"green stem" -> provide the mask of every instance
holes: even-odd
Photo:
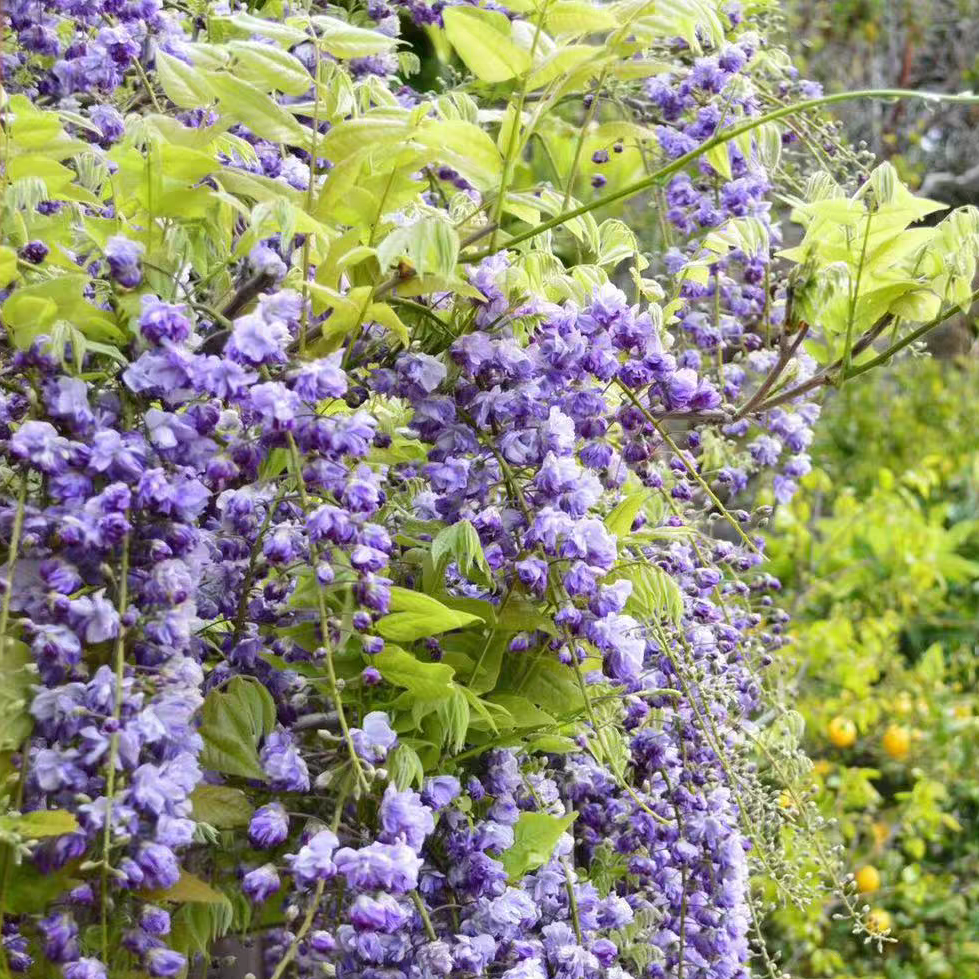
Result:
[[[138,56],[133,63],[139,76],[145,88],[156,113],[162,113],[162,108],[145,70]]]
[[[690,463],[668,433],[642,404],[632,391],[621,382],[617,382],[620,388],[640,411],[648,422],[655,428],[689,473],[711,500],[725,520],[733,527],[747,547],[758,554],[758,547],[744,532],[742,528],[724,506],[709,485]]]
[[[677,979],[683,979],[684,971],[685,929],[687,905],[687,869],[685,865],[682,871],[682,886],[679,931],[678,963],[677,970]]]
[[[120,622],[114,650],[115,672],[115,685],[113,715],[117,728],[112,735],[108,756],[105,793],[106,803],[102,853],[100,907],[102,951],[103,962],[108,966],[109,958],[108,897],[112,828],[113,800],[115,784],[115,773],[120,738],[118,728],[122,710],[125,661],[125,640],[126,630],[122,622],[128,604],[129,534],[123,538],[118,601],[117,606]]]
[[[299,945],[310,929],[325,888],[325,881],[318,880],[304,919],[300,928],[293,940],[289,945],[284,955],[277,965],[270,979],[280,979],[297,953]]]
[[[856,276],[852,286],[852,294],[850,299],[841,372],[839,376],[839,383],[842,384],[850,367],[853,342],[853,329],[855,320],[861,280],[867,252],[872,217],[872,213],[868,211],[860,256],[856,272]]]
[[[577,940],[580,945],[584,944],[583,939],[578,908],[572,877],[573,870],[567,857],[563,857],[560,862],[565,873],[565,882],[573,928]]]
[[[491,222],[493,226],[489,247],[490,254],[497,251],[496,240],[517,148],[520,142],[520,133],[522,117],[530,75],[530,69],[523,76],[514,107],[513,122],[504,158],[499,193],[494,205]],[[537,50],[547,6],[546,0],[538,18],[529,56],[532,65]]]
[[[25,471],[21,477],[17,507],[12,528],[6,575],[6,586],[0,611],[0,667],[5,657],[8,637],[7,632],[13,589],[13,578],[17,560],[25,510],[28,484],[28,477]],[[6,910],[5,903],[13,860],[12,847],[4,847],[2,872],[0,872],[0,931],[1,933]],[[26,738],[21,748],[21,768],[18,781],[16,808],[19,809],[23,798],[24,776],[23,770],[26,760],[26,751],[28,742]],[[0,942],[0,964],[3,968],[4,975],[9,978],[12,974],[6,952]]]
[[[469,685],[476,681],[492,642],[494,631],[491,629],[488,633],[481,651],[470,676]],[[498,618],[503,613],[513,593],[512,583],[502,600],[497,613]]]
[[[885,363],[894,355],[961,311],[961,306],[956,305],[934,319],[912,331],[886,349],[875,358],[845,372],[844,380],[858,376],[871,370]],[[966,308],[979,300],[979,289],[970,295]]]
[[[572,663],[583,699],[587,716],[594,730],[599,743],[606,756],[606,760],[619,785],[645,813],[662,824],[668,824],[668,820],[650,808],[637,794],[619,768],[617,760],[605,741],[603,729],[594,710],[585,679],[578,660],[576,650],[572,650]]]
[[[21,478],[8,555],[4,595],[0,609],[0,658],[0,665],[3,661],[6,653],[8,623],[13,591],[13,578],[18,557],[20,541],[23,525],[28,485],[28,477],[26,471]]]
[[[593,97],[578,135],[572,164],[567,178],[562,208],[567,209],[571,199],[580,162],[581,155],[588,131],[595,117],[599,101],[599,94],[604,84],[607,72],[604,68],[595,86]]]
[[[248,606],[248,600],[262,546],[264,536],[270,525],[276,510],[282,500],[284,491],[279,493],[269,506],[250,552],[248,568],[242,586],[232,634],[232,646],[238,641],[244,629]]]
[[[313,198],[316,182],[317,141],[319,136],[320,114],[320,50],[318,44],[314,44],[313,49],[315,58],[313,79],[314,103],[313,125],[309,158],[309,172],[306,193],[306,213],[313,214]],[[305,356],[309,315],[309,276],[311,256],[311,240],[312,234],[308,232],[304,240],[302,252],[302,275],[303,285],[302,290],[303,302],[299,334],[299,351],[301,356]]]
[[[837,93],[784,106],[746,121],[727,130],[722,131],[696,148],[657,170],[648,176],[547,220],[526,231],[513,236],[505,243],[498,246],[492,240],[487,255],[513,246],[592,211],[629,198],[658,184],[695,161],[715,147],[725,144],[767,123],[832,104],[863,98],[900,98],[939,102],[972,104],[979,103],[979,95],[947,95],[902,89],[867,89],[851,92]]]
[[[421,918],[427,935],[432,943],[438,939],[430,917],[421,896],[417,890],[411,890],[410,895]]]
[[[367,792],[370,787],[353,743],[342,702],[335,669],[329,633],[329,617],[323,588],[318,586],[316,590],[327,674],[328,687],[338,718],[342,734],[358,784]],[[292,465],[300,495],[303,512],[308,515],[310,511],[308,499],[302,473],[300,456],[293,435],[288,432],[288,441]],[[310,557],[314,572],[319,559],[319,550],[315,543],[310,539]]]

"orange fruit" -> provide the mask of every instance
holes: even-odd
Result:
[[[880,909],[873,909],[867,915],[866,920],[866,924],[868,931],[875,935],[882,935],[890,931],[892,926],[892,920],[890,915],[886,910]]]
[[[876,868],[871,865],[866,865],[859,869],[855,875],[855,881],[859,892],[863,894],[872,893],[880,888],[881,880],[880,875]]]
[[[898,761],[906,760],[910,751],[911,737],[907,728],[899,725],[891,725],[886,729],[882,741],[882,745],[885,752],[891,759]]]
[[[839,748],[846,748],[852,746],[856,740],[857,733],[855,724],[848,718],[841,716],[837,716],[830,721],[827,730],[828,737],[832,744]]]

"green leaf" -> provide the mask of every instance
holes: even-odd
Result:
[[[245,793],[238,789],[227,786],[206,784],[202,783],[197,786],[190,796],[194,818],[218,828],[229,829],[248,825],[254,810]]]
[[[371,657],[371,663],[376,667],[387,682],[407,690],[417,701],[435,702],[452,696],[454,671],[452,667],[444,663],[431,663],[422,661],[399,647],[389,646],[379,653]]]
[[[598,264],[604,267],[615,266],[624,260],[637,260],[640,272],[648,265],[647,260],[640,255],[637,237],[627,224],[617,219],[606,219],[599,227],[599,241]]]
[[[582,695],[574,673],[570,668],[551,658],[539,658],[533,665],[523,681],[519,692],[533,703],[561,715],[580,709],[582,705]]]
[[[402,740],[388,756],[386,763],[390,778],[401,792],[414,784],[420,789],[424,779],[424,769],[417,751]]]
[[[31,688],[37,681],[37,673],[26,668],[35,662],[28,646],[10,636],[3,638],[3,654],[0,660],[0,752],[16,751],[30,734],[33,727],[33,720],[28,710],[32,698]]]
[[[16,834],[25,840],[59,836],[75,832],[78,828],[78,823],[72,814],[63,810],[38,810],[17,815],[12,812],[0,817],[0,830]]]
[[[451,7],[442,12],[446,35],[465,65],[480,80],[493,83],[506,81],[528,70],[530,66],[529,52],[519,47],[513,42],[511,25],[507,18],[498,12],[471,7]]]
[[[513,719],[515,726],[519,728],[526,728],[552,726],[557,723],[554,717],[539,708],[526,698],[517,694],[492,694],[488,699],[506,709]]]
[[[157,76],[167,98],[180,108],[198,108],[214,101],[215,95],[200,70],[162,51],[157,51],[155,55]]]
[[[3,245],[0,249],[0,287],[6,287],[17,276],[17,254],[15,250]]]
[[[336,58],[345,59],[364,57],[389,51],[395,44],[395,40],[376,31],[354,26],[336,18],[321,15],[310,18],[320,32],[320,44],[323,49]]]
[[[227,896],[216,890],[198,877],[186,871],[182,870],[178,881],[171,888],[141,892],[141,896],[147,901],[167,901],[183,903],[223,904],[228,902]]]
[[[562,817],[536,812],[522,812],[514,828],[514,845],[502,854],[501,859],[511,881],[518,880],[528,873],[538,869],[550,860],[553,855],[554,849],[561,837],[576,819],[577,813]]]
[[[563,78],[562,85],[570,85],[583,80],[589,76],[598,73],[600,48],[585,44],[567,46],[558,48],[539,64],[535,67],[528,80],[528,90],[533,91],[549,85],[557,79]]]
[[[36,913],[50,910],[50,904],[73,887],[78,882],[73,876],[77,871],[78,861],[74,861],[63,869],[54,873],[40,873],[30,861],[23,861],[19,864],[10,864],[5,900],[7,907],[16,909],[18,913]]]
[[[575,36],[612,30],[617,26],[616,18],[611,9],[583,0],[557,0],[546,7],[545,24],[548,30],[556,36]]]
[[[706,162],[722,177],[726,180],[732,179],[732,171],[729,153],[729,145],[725,143],[711,147],[704,155]]]
[[[631,494],[614,507],[604,521],[605,525],[609,532],[620,538],[628,536],[631,531],[633,523],[645,504],[652,494],[652,490],[642,489]]]
[[[220,107],[223,113],[246,126],[255,134],[270,141],[308,149],[311,144],[311,131],[299,123],[291,114],[268,95],[249,83],[224,72],[204,72],[205,76],[220,102]]]
[[[231,901],[226,898],[221,902],[191,902],[182,904],[172,916],[172,931],[167,943],[176,950],[189,957],[200,955],[206,958],[212,955],[215,941],[227,934],[234,923],[235,909]]]
[[[498,188],[502,170],[502,156],[490,136],[480,127],[469,121],[454,120],[427,120],[414,137],[417,142],[431,149],[438,161],[452,167],[481,190]]]
[[[355,154],[369,149],[375,154],[382,148],[390,146],[400,149],[410,137],[411,129],[407,113],[378,110],[359,118],[345,120],[335,125],[322,140],[322,153],[335,163],[347,160]],[[329,189],[331,181],[327,181],[324,193]]]
[[[614,580],[624,579],[630,581],[634,587],[626,605],[626,611],[634,615],[641,620],[659,619],[665,614],[673,624],[679,624],[683,614],[683,599],[675,580],[659,568],[649,564],[633,565],[614,570],[610,577]]]
[[[15,290],[13,294],[5,300],[0,310],[4,321],[10,328],[15,346],[22,350],[28,349],[37,337],[48,332],[58,317],[58,307],[56,302],[48,297],[28,295],[25,290]]]
[[[13,334],[15,345],[26,350],[37,336],[51,332],[50,328],[59,319],[68,320],[86,336],[91,335],[121,342],[125,339],[109,314],[88,302],[84,296],[84,290],[90,282],[86,274],[65,274],[29,285],[20,285],[0,307],[3,320]]]
[[[409,257],[416,271],[420,276],[431,275],[447,278],[453,274],[458,257],[460,246],[458,234],[450,222],[442,217],[430,216],[413,226],[414,235],[409,250]]]
[[[498,681],[505,652],[509,646],[507,637],[495,632],[487,645],[486,640],[479,636],[479,645],[472,655],[465,657],[463,669],[468,670],[467,685],[475,694],[482,694],[494,689]],[[475,667],[479,663],[478,671]],[[449,652],[448,648],[446,652],[447,657]]]
[[[275,723],[275,707],[271,696],[265,687],[256,680],[239,676],[233,678],[225,688],[211,691],[204,704],[200,733],[204,741],[202,764],[205,768],[233,775],[266,781],[267,777],[260,764],[257,750],[260,739],[271,732]]]
[[[441,578],[448,563],[454,561],[462,575],[471,581],[487,585],[492,582],[492,573],[484,554],[478,534],[474,526],[466,519],[443,529],[433,540],[431,554],[437,580]]]
[[[895,315],[912,322],[925,323],[937,317],[941,311],[942,303],[941,298],[928,288],[912,289],[889,305],[889,311]]]
[[[436,599],[424,594],[394,587],[392,591],[392,612],[378,620],[377,631],[382,637],[399,642],[409,642],[483,622],[482,617],[448,608]]]
[[[511,595],[507,601],[498,611],[496,626],[501,632],[542,631],[553,636],[557,636],[557,629],[551,615],[544,614],[534,602],[522,595]]]
[[[479,720],[473,720],[473,727],[478,730],[488,728],[497,735],[501,727],[506,728],[511,728],[515,726],[513,719],[506,707],[493,701],[481,699],[474,691],[467,687],[462,687],[462,691],[472,710],[478,715]]]
[[[403,346],[407,347],[411,338],[407,328],[394,309],[386,303],[380,302],[374,302],[368,306],[364,320],[376,322],[395,337]]]
[[[381,242],[376,251],[378,261],[382,269],[387,269],[402,257],[406,257],[412,268],[420,276],[432,275],[442,277],[449,277],[454,271],[460,246],[457,232],[447,220],[437,216],[428,216],[413,224],[397,227]]]
[[[238,13],[227,17],[211,17],[208,22],[212,32],[223,32],[222,36],[228,37],[232,36],[251,37],[256,34],[272,38],[290,46],[309,40],[309,34],[302,28],[289,25],[278,19],[266,19],[243,13]]]
[[[244,80],[267,89],[273,89],[295,96],[306,94],[312,85],[312,77],[300,60],[293,55],[277,47],[252,41],[231,41],[228,46],[239,62],[235,70]]]
[[[560,735],[551,735],[547,734],[532,739],[526,743],[526,750],[531,753],[564,754],[580,752],[580,745],[574,739]]]
[[[437,709],[439,717],[442,723],[442,741],[452,754],[458,753],[464,745],[471,718],[470,704],[471,700],[467,695],[466,689],[453,687],[450,692],[450,696],[439,703]]]

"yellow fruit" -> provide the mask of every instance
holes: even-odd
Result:
[[[856,740],[857,733],[855,724],[848,718],[841,716],[836,716],[830,722],[827,729],[829,739],[834,746],[841,748],[846,748],[852,746]]]
[[[890,828],[886,822],[878,821],[873,823],[871,828],[876,847],[882,847],[886,841],[890,832]]]
[[[866,923],[868,931],[875,935],[882,935],[890,931],[892,924],[892,920],[890,915],[886,910],[880,909],[873,909],[867,914]]]
[[[954,716],[958,719],[968,719],[971,715],[971,705],[967,704],[962,704],[954,707],[953,712]]]
[[[820,776],[825,776],[831,773],[834,767],[832,762],[825,759],[819,759],[814,764],[814,772]]]
[[[871,865],[867,865],[859,869],[855,875],[855,882],[860,893],[865,894],[872,893],[880,888],[881,880],[879,872]]]
[[[895,724],[886,729],[882,742],[883,749],[888,756],[894,760],[899,761],[905,760],[909,755],[911,740],[910,733],[907,728]]]

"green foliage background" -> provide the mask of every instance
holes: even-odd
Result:
[[[834,905],[786,910],[774,915],[773,928],[786,971],[794,976],[839,979],[955,979],[979,975],[979,688],[977,684],[976,642],[979,635],[979,442],[976,438],[975,395],[979,372],[973,365],[919,360],[860,384],[849,384],[828,403],[813,453],[820,462],[793,505],[776,513],[770,540],[775,572],[783,581],[794,620],[781,676],[806,720],[806,746],[814,761],[813,788],[821,813],[837,822],[828,830],[853,872],[869,864],[878,870],[882,886],[860,900],[890,914],[895,941],[878,946],[850,933],[850,922],[833,919]],[[892,759],[882,747],[883,733],[892,725],[906,729],[912,743],[907,759]],[[849,748],[834,747],[827,735],[827,724],[839,715],[855,722],[857,741]]]

